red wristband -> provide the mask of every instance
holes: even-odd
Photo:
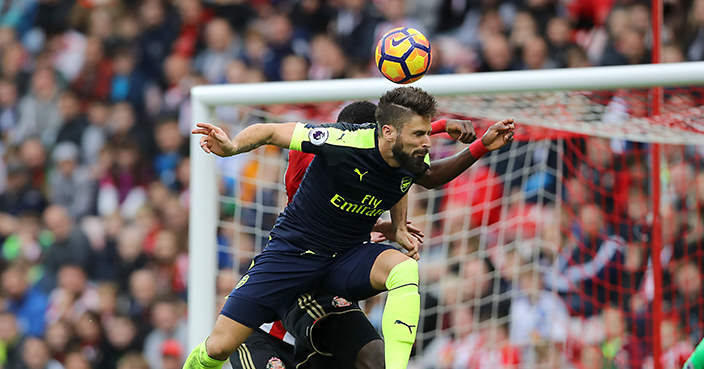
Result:
[[[481,158],[484,154],[488,153],[489,151],[485,146],[481,140],[482,139],[477,139],[469,145],[469,149],[470,153],[473,157],[477,159]]]
[[[431,123],[432,129],[430,133],[430,135],[447,132],[446,131],[446,119],[441,119]]]

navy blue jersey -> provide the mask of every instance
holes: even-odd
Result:
[[[279,216],[272,233],[303,249],[329,255],[348,249],[369,240],[369,235],[378,217],[402,199],[418,176],[401,167],[391,167],[382,157],[378,147],[377,125],[373,123],[359,124],[337,123],[318,126],[297,123],[291,140],[290,149],[316,154],[303,179],[292,201]]]

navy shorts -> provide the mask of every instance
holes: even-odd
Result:
[[[281,237],[272,236],[263,252],[255,257],[252,267],[245,274],[229,296],[220,314],[251,328],[256,328],[264,323],[279,320],[299,297],[306,292],[316,289],[354,301],[366,299],[380,292],[372,287],[369,279],[372,266],[379,255],[386,250],[396,250],[390,245],[367,243],[361,245],[331,256],[317,254],[293,245]]]

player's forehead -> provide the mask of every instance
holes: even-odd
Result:
[[[431,122],[429,117],[423,117],[419,115],[414,115],[405,122],[403,130],[408,132],[423,131],[431,131]]]

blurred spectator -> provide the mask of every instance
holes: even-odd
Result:
[[[143,356],[135,353],[126,353],[117,363],[117,369],[151,369],[148,363]]]
[[[82,110],[87,109],[88,101],[96,99],[100,100],[104,100],[110,97],[113,68],[111,60],[106,58],[102,40],[96,37],[90,37],[87,41],[85,55],[85,61],[82,69],[71,85],[72,89],[82,101],[81,106]]]
[[[63,369],[63,366],[58,362],[54,360],[50,357],[48,348],[46,342],[39,338],[31,337],[26,339],[25,343],[23,345],[22,355],[24,367],[28,369]]]
[[[549,273],[545,275],[546,286],[551,290],[555,290],[562,294],[567,294],[567,304],[570,309],[588,317],[597,313],[601,305],[609,301],[616,302],[616,295],[622,280],[624,255],[626,251],[623,239],[617,236],[605,237],[606,226],[603,211],[594,205],[583,205],[579,212],[580,220],[575,231],[575,240],[560,253],[557,263],[557,273]]]
[[[46,206],[46,202],[42,193],[37,189],[33,187],[29,177],[28,168],[17,162],[9,162],[7,169],[7,182],[5,191],[0,196],[0,213],[6,213],[14,216],[18,216],[26,212],[32,212],[41,213]]]
[[[624,313],[618,308],[609,307],[604,310],[602,315],[604,324],[606,328],[606,336],[604,341],[601,345],[601,350],[606,362],[608,366],[640,368],[644,359],[644,355],[643,348],[629,332],[627,329],[624,317]]]
[[[103,282],[98,284],[99,307],[97,311],[100,315],[101,322],[105,323],[111,319],[117,312],[118,306],[118,299],[119,287],[113,282]]]
[[[375,42],[374,35],[377,26],[380,21],[374,4],[367,0],[343,0],[342,5],[333,19],[333,33],[339,42],[342,49],[347,58],[354,62],[365,62],[370,60]]]
[[[48,231],[41,231],[41,221],[38,213],[26,212],[19,217],[13,233],[6,238],[2,245],[2,256],[4,260],[13,262],[19,265],[25,265],[32,266],[29,271],[27,276],[29,284],[34,284],[41,273],[41,267],[37,265],[42,255],[43,249],[49,246],[52,238]]]
[[[97,313],[90,311],[85,311],[77,321],[75,325],[78,345],[83,356],[88,359],[88,361],[95,364],[101,355],[100,349],[102,344],[103,336],[101,321],[99,316]]]
[[[68,28],[68,21],[71,19],[70,14],[74,1],[70,0],[51,0],[40,2],[36,13],[35,24],[39,26],[46,35],[50,35],[63,32],[64,30]]]
[[[298,29],[303,29],[310,35],[321,34],[327,32],[331,15],[327,3],[321,0],[304,0],[306,1],[296,2],[289,16],[294,26]]]
[[[687,48],[687,60],[692,61],[699,61],[704,60],[704,0],[694,0],[692,3],[692,9],[687,20],[687,30],[685,35]]]
[[[57,133],[61,126],[61,116],[59,113],[59,96],[60,92],[57,83],[55,73],[46,67],[35,71],[32,77],[31,92],[24,96],[20,102],[20,119],[17,134],[15,138],[19,142],[33,136],[38,136],[45,145],[51,145],[55,141]]]
[[[161,368],[166,369],[180,369],[182,365],[183,359],[183,345],[179,341],[172,339],[166,339],[161,346]],[[151,368],[155,368],[153,365]]]
[[[14,138],[13,136],[19,121],[19,114],[18,93],[17,88],[14,82],[4,79],[0,80],[0,134],[3,142],[14,142]]]
[[[35,138],[31,138],[26,140],[21,144],[19,153],[21,161],[27,168],[33,188],[44,191],[46,187],[48,178],[47,177],[49,166],[47,162],[47,153],[45,147],[39,139]]]
[[[153,256],[157,278],[157,288],[160,290],[167,290],[172,291],[178,294],[184,293],[186,289],[188,259],[187,254],[180,251],[179,242],[176,233],[166,230],[162,230],[156,237]]]
[[[88,125],[88,122],[85,116],[81,111],[80,103],[77,97],[73,92],[67,91],[61,96],[60,103],[60,111],[62,119],[62,125],[57,134],[55,142],[58,143],[67,142],[71,142],[76,145],[80,145],[83,134]]]
[[[149,368],[148,364],[136,364],[131,362],[127,354],[131,352],[137,352],[141,351],[141,344],[137,338],[137,329],[134,323],[128,316],[121,315],[117,315],[106,325],[106,338],[101,349],[102,355],[96,367],[107,369],[113,369],[134,368],[145,369]],[[124,362],[132,363],[127,366]],[[144,360],[140,355],[140,361]]]
[[[177,30],[174,22],[169,20],[166,15],[166,10],[163,3],[159,1],[145,1],[139,7],[139,13],[141,26],[135,29],[142,30],[138,35],[138,43],[141,53],[141,60],[138,62],[139,68],[146,77],[156,82],[163,83],[163,76],[162,67],[164,61],[171,51],[171,45],[177,34]]]
[[[702,330],[700,323],[702,319],[698,313],[699,305],[695,302],[701,295],[701,291],[704,290],[704,279],[701,272],[693,261],[688,262],[684,261],[673,265],[674,273],[675,297],[673,303],[676,310],[680,315],[686,325],[690,326],[690,339],[696,341],[701,336]]]
[[[178,54],[171,54],[165,61],[164,66],[164,70],[167,88],[164,94],[164,100],[161,108],[161,112],[171,114],[179,112],[189,95],[191,87],[195,84],[195,80],[192,76],[192,68],[190,60]]]
[[[220,18],[216,18],[206,25],[205,36],[206,49],[199,54],[195,60],[195,70],[205,76],[210,83],[222,83],[224,80],[226,67],[229,61],[237,57],[241,51],[241,46],[238,37],[231,28],[228,22],[224,19]]]
[[[48,65],[57,71],[63,86],[64,82],[69,82],[76,78],[81,70],[85,60],[86,42],[86,36],[76,30],[70,29],[59,33],[51,35],[47,35],[46,54]],[[29,52],[36,52],[40,50],[32,50],[30,45]]]
[[[514,60],[513,50],[504,36],[503,35],[489,37],[482,46],[482,65],[481,70],[486,72],[501,71],[505,71],[518,69]]]
[[[380,11],[385,19],[377,25],[373,40],[379,40],[384,34],[393,29],[403,27],[413,28],[426,35],[428,35],[423,25],[417,20],[407,16],[407,6],[405,0],[384,0],[379,3]]]
[[[39,337],[43,336],[45,328],[45,316],[47,309],[47,296],[29,285],[26,268],[16,264],[11,266],[2,273],[2,285],[3,291],[8,300],[7,310],[15,315],[17,319],[17,323],[21,331],[27,336],[32,336]]]
[[[572,42],[572,30],[569,22],[567,19],[559,17],[552,17],[548,23],[546,31],[547,41],[548,41],[550,58],[555,62],[556,66],[561,68],[567,66],[567,54],[570,49],[578,46]]]
[[[309,71],[309,79],[331,79],[343,77],[347,67],[347,61],[341,47],[331,38],[325,35],[320,35],[313,38],[311,44],[311,65]]]
[[[93,166],[98,160],[101,150],[105,144],[109,134],[107,126],[110,108],[106,103],[99,101],[93,101],[88,108],[88,126],[84,131],[80,141],[81,153],[81,161],[88,167]]]
[[[108,142],[115,147],[122,145],[130,141],[135,141],[139,145],[141,153],[150,158],[154,154],[152,133],[149,126],[143,123],[143,122],[136,113],[133,107],[127,102],[117,103],[113,106],[109,120],[111,135]]]
[[[187,347],[187,341],[188,337],[187,333],[186,322],[182,316],[182,302],[178,299],[166,297],[155,301],[151,311],[154,328],[146,337],[144,347],[144,354],[152,369],[167,369],[162,366],[162,357],[165,356],[164,347],[170,355],[174,356],[176,348],[180,348]],[[182,349],[176,358],[180,364],[185,360]]]
[[[117,251],[119,259],[116,263],[116,274],[118,283],[123,289],[127,289],[130,284],[130,279],[138,278],[132,273],[145,267],[147,263],[147,258],[143,251],[142,244],[144,237],[144,232],[136,227],[126,227],[122,228],[117,240]]]
[[[287,56],[292,54],[301,55],[305,54],[308,50],[308,45],[306,40],[294,33],[294,30],[290,20],[286,14],[277,13],[268,17],[265,24],[265,33],[268,46],[272,53],[273,58],[268,65],[270,69],[263,69],[269,80],[281,80],[282,77],[280,73],[282,60]]]
[[[140,332],[146,332],[150,329],[151,309],[153,304],[157,297],[156,277],[154,272],[146,269],[140,269],[131,274],[129,282],[129,294],[131,298],[129,309],[130,316],[136,321]]]
[[[596,369],[602,369],[604,366],[604,362],[602,354],[598,347],[592,346],[591,345],[582,348],[580,352],[578,368],[583,369],[591,368]]]
[[[548,49],[548,45],[544,39],[540,37],[531,37],[524,42],[522,49],[522,61],[524,69],[532,70],[545,69],[551,69],[556,67],[555,62],[549,58]]]
[[[147,78],[140,69],[136,69],[136,59],[134,51],[128,48],[123,48],[117,51],[113,59],[113,69],[114,73],[111,81],[109,98],[113,102],[118,102],[127,101],[141,114],[143,114],[144,106],[144,91],[146,87]]]
[[[53,150],[52,157],[57,168],[52,174],[50,182],[50,195],[49,200],[53,203],[64,207],[70,216],[74,219],[79,219],[93,211],[93,203],[95,196],[95,189],[94,182],[90,175],[88,168],[79,165],[80,155],[79,148],[74,143],[66,141],[60,144]]]
[[[45,274],[41,285],[45,292],[47,292],[54,288],[59,270],[63,265],[76,265],[71,272],[75,272],[69,276],[73,277],[77,273],[84,273],[92,268],[93,251],[90,246],[90,242],[83,231],[73,221],[65,208],[59,205],[51,205],[44,213],[44,221],[48,229],[53,233],[54,241],[46,252],[44,260]],[[83,278],[87,277],[83,274]]]
[[[532,270],[527,270],[519,274],[518,283],[519,288],[516,298],[512,301],[510,314],[511,318],[510,337],[512,343],[526,347],[538,340],[546,340],[555,344],[564,343],[567,338],[569,319],[569,314],[564,302],[558,296],[543,288],[542,276]]]
[[[605,54],[604,58],[600,64],[606,66],[615,65],[641,64],[650,62],[650,54],[646,46],[644,33],[632,28],[628,27],[620,32],[615,40],[615,53]]]
[[[481,330],[482,342],[482,349],[478,351],[473,366],[479,369],[502,368],[513,368],[518,366],[522,361],[520,350],[516,347],[510,344],[508,338],[508,323],[500,323],[496,326],[492,324],[486,326]]]
[[[140,155],[140,149],[136,142],[128,141],[117,148],[115,160],[112,168],[100,178],[99,185],[97,203],[98,214],[104,216],[119,213],[123,218],[131,219],[146,201],[146,187],[148,183],[150,174],[144,161],[144,157]]]
[[[92,368],[91,364],[88,360],[83,354],[80,350],[75,350],[67,353],[66,357],[63,364],[65,369],[90,369]]]
[[[0,311],[0,343],[4,349],[4,355],[0,356],[0,365],[6,368],[21,368],[23,352],[23,348],[26,338],[22,333],[19,328],[14,314],[7,311]]]
[[[309,66],[308,62],[304,57],[296,55],[291,54],[283,58],[281,65],[281,70],[280,74],[283,81],[300,81],[308,79]]]
[[[46,314],[48,322],[52,322],[62,319],[74,324],[88,311],[95,310],[99,307],[99,300],[96,286],[88,280],[85,272],[80,266],[67,264],[61,267],[58,274],[58,287],[53,290],[49,297],[49,306]]]
[[[442,33],[455,30],[460,27],[465,20],[468,13],[473,5],[473,1],[467,0],[456,1],[450,0],[442,0],[440,4],[438,18],[443,21],[437,23],[437,32]]]
[[[161,182],[170,188],[176,189],[176,169],[179,162],[187,149],[184,139],[179,130],[178,121],[170,118],[165,118],[158,123],[155,129],[155,136],[157,145],[160,151],[155,158],[153,166],[155,171]]]
[[[195,57],[197,50],[203,45],[200,45],[204,27],[214,16],[212,9],[204,9],[202,2],[198,0],[183,0],[178,2],[177,6],[181,17],[181,25],[178,37],[174,42],[172,52],[187,58]]]
[[[49,323],[46,330],[45,338],[52,358],[62,363],[65,359],[65,356],[69,346],[73,338],[73,327],[71,323],[63,319],[62,319]]]
[[[436,337],[426,349],[422,365],[426,368],[453,369],[466,368],[476,363],[477,356],[482,348],[483,341],[481,335],[476,327],[473,316],[474,314],[471,308],[466,305],[457,305],[451,313],[451,326],[453,330],[452,334]]]
[[[508,40],[511,45],[521,51],[526,46],[526,42],[539,35],[539,25],[530,11],[525,10],[516,14],[514,21],[514,25],[509,35]]]
[[[15,84],[17,88],[18,96],[25,96],[29,88],[32,77],[31,70],[25,69],[26,63],[29,59],[26,50],[18,43],[11,43],[3,48],[2,61],[2,66],[0,69],[2,73],[2,78]]]
[[[667,316],[662,320],[661,327],[661,334],[662,354],[660,362],[663,369],[679,369],[684,367],[687,360],[694,350],[694,346],[684,336],[677,316]],[[652,367],[652,357],[650,357],[643,367],[646,368]]]

